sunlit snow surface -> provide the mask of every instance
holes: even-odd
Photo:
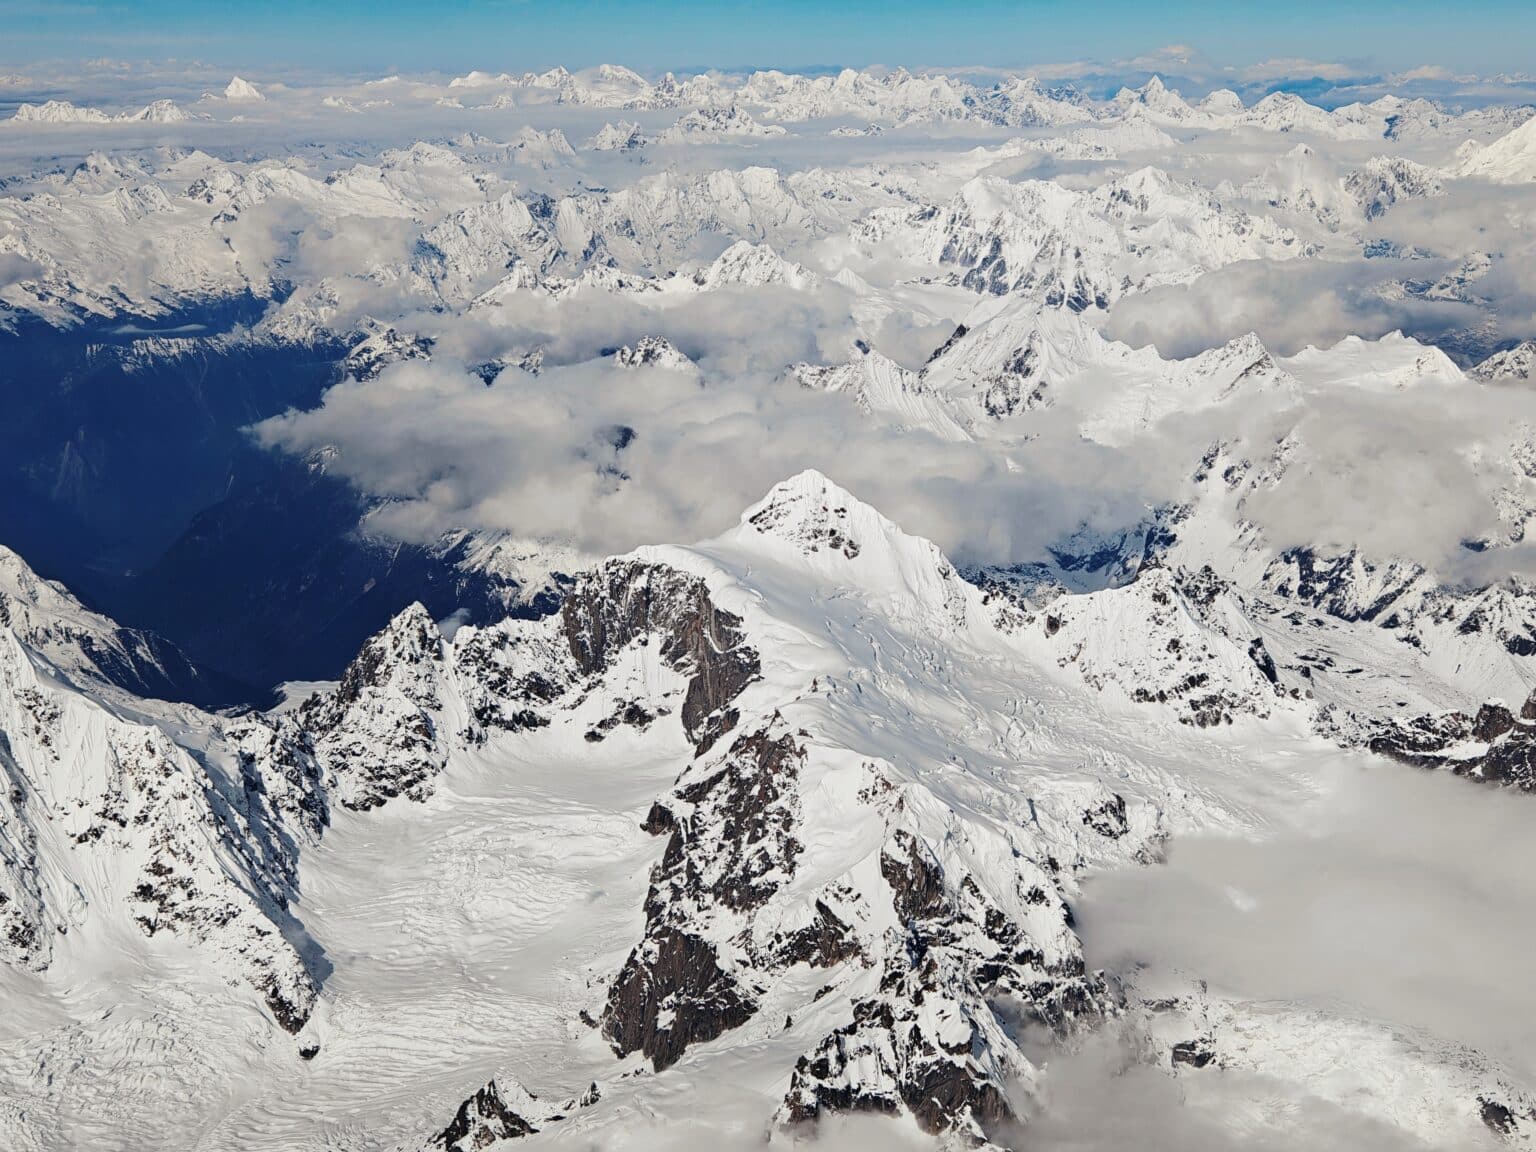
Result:
[[[1535,123],[1524,108],[1449,109],[1394,97],[1327,111],[1280,92],[1246,108],[1231,92],[1187,100],[1156,81],[1101,102],[1031,82],[888,74],[669,78],[607,70],[298,88],[232,79],[198,99],[107,108],[31,100],[0,128],[0,302],[4,338],[113,370],[139,401],[196,413],[223,435],[359,490],[338,536],[494,583],[521,615],[498,622],[405,608],[338,679],[292,681],[268,714],[218,715],[160,701],[203,675],[166,644],[95,612],[0,548],[0,871],[8,926],[0,985],[0,1145],[7,1149],[421,1149],[492,1078],[543,1130],[517,1143],[585,1148],[930,1146],[906,1100],[895,1118],[829,1116],[816,1131],[783,1122],[818,1089],[889,1101],[912,1070],[849,1023],[884,1008],[1008,1097],[999,1143],[1056,1150],[1528,1146],[1536,1129],[1530,811],[1528,763],[1536,629],[1526,539],[1536,520],[1527,288]],[[67,560],[84,580],[123,562],[113,532],[178,486],[136,488],[153,430],[121,424],[101,457],[62,390],[27,368],[40,421],[9,444],[39,544],[80,536]],[[660,1069],[601,1034],[620,972],[669,915],[722,962],[752,1011]],[[783,795],[736,861],[730,815],[671,838],[641,829],[703,812],[740,739],[790,745]],[[317,358],[331,387],[221,407],[198,367],[255,354]],[[1087,988],[1054,1032],[977,994],[975,972],[1009,926],[1041,998]],[[909,841],[937,875],[950,920],[903,911],[889,853]],[[596,602],[647,624],[587,667],[576,615]],[[775,959],[830,904],[855,949],[831,959]],[[198,481],[220,489],[250,461],[210,436]],[[213,559],[220,572],[284,542],[275,518]],[[669,842],[716,885],[667,890]],[[155,532],[205,543],[196,505]],[[735,907],[721,860],[764,886]],[[571,618],[529,608],[542,589],[570,595]],[[726,684],[688,714],[700,665]],[[963,1142],[975,1117],[953,1107],[935,1124]]]

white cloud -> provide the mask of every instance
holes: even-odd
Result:
[[[1322,757],[1305,770],[1319,792],[1288,811],[1275,811],[1274,832],[1263,840],[1183,838],[1176,842],[1163,868],[1106,875],[1091,882],[1079,913],[1092,964],[1148,966],[1151,972],[1207,980],[1215,994],[1354,1016],[1450,1045],[1468,1044],[1530,1084],[1536,1073],[1536,988],[1519,977],[1536,942],[1536,845],[1528,834],[1536,800],[1454,778],[1335,754]],[[1497,865],[1488,859],[1489,844],[1500,846]]]
[[[1308,346],[1328,346],[1351,334],[1371,339],[1399,330],[1430,338],[1479,320],[1476,307],[1454,300],[1426,300],[1393,291],[1404,274],[1430,278],[1450,270],[1448,262],[1424,262],[1408,269],[1398,262],[1308,260],[1304,261],[1243,261],[1209,272],[1187,284],[1154,289],[1125,298],[1114,309],[1105,326],[1106,334],[1137,347],[1155,343],[1162,355],[1183,358],[1253,331],[1276,354],[1292,354]]]

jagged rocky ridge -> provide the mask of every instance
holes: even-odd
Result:
[[[428,1147],[446,1152],[481,1152],[500,1143],[535,1135],[549,1125],[565,1119],[575,1111],[590,1106],[602,1098],[597,1083],[590,1085],[586,1092],[556,1108],[540,1102],[538,1098],[517,1082],[493,1079],[462,1104],[451,1123],[429,1143]]]
[[[308,757],[289,748],[259,720],[232,723],[224,756],[209,757],[176,742],[153,711],[140,712],[131,698],[108,688],[85,691],[9,623],[0,639],[0,756],[8,783],[0,812],[6,835],[0,859],[0,912],[4,917],[3,947],[9,962],[45,972],[57,958],[101,946],[111,928],[180,937],[225,958],[233,977],[254,989],[282,1029],[297,1032],[314,1005],[318,978],[288,907],[296,893],[298,844],[317,836],[326,819],[326,798]]]

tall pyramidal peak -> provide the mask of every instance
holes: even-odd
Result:
[[[223,94],[225,99],[232,102],[264,102],[266,97],[254,84],[238,76],[234,76],[225,88]]]

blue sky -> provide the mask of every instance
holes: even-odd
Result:
[[[1478,73],[1536,69],[1536,0],[1333,0],[1160,0],[971,0],[844,0],[838,3],[675,0],[671,3],[638,3],[627,0],[451,0],[434,4],[387,0],[102,0],[0,0],[0,59],[9,64],[106,56],[125,59],[191,59],[252,70],[297,67],[356,72],[543,68],[560,62],[573,68],[611,60],[644,70],[755,66],[793,67],[870,64],[1023,66],[1049,62],[1125,59],[1173,43],[1189,45],[1211,60],[1241,65],[1281,56],[1346,62],[1366,72],[1436,64]]]

